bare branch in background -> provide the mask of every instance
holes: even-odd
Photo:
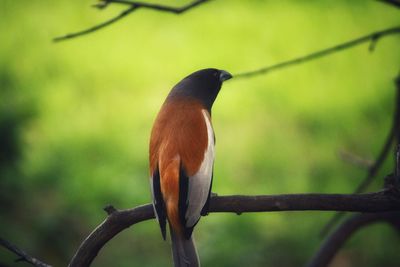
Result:
[[[400,26],[395,26],[397,27],[390,28],[375,32],[369,34],[331,47],[306,55],[289,60],[278,63],[273,65],[267,66],[251,71],[239,73],[234,75],[235,79],[240,78],[248,78],[253,76],[266,74],[283,68],[300,64],[323,57],[331,54],[336,53],[341,51],[364,43],[369,42],[375,44],[369,48],[374,47],[377,41],[384,37],[396,34],[400,34]]]
[[[397,212],[374,213],[358,214],[353,216],[349,218],[334,231],[319,248],[317,252],[307,265],[309,267],[323,267],[327,266],[331,262],[335,255],[345,243],[356,231],[365,226],[370,225],[374,223],[385,221],[393,225],[398,225],[400,218],[400,212],[396,211]]]
[[[355,191],[355,194],[301,194],[266,196],[212,196],[209,211],[213,213],[220,212],[232,212],[239,215],[245,212],[298,211],[312,210],[329,211],[342,211],[334,216],[322,231],[325,235],[342,216],[344,211],[357,212],[372,212],[367,214],[358,214],[347,219],[328,237],[308,265],[314,267],[326,266],[333,258],[336,253],[350,237],[357,230],[365,225],[380,221],[385,221],[391,224],[396,229],[400,230],[400,193],[399,189],[400,179],[400,165],[396,164],[397,168],[393,177],[385,191],[375,193],[361,194],[376,177],[395,142],[400,140],[400,74],[396,81],[397,91],[395,110],[390,131],[375,162],[367,161],[349,153],[341,153],[342,158],[355,164],[364,166],[368,170],[365,178]],[[105,244],[123,230],[137,223],[154,218],[153,207],[148,204],[127,210],[118,210],[111,206],[106,206],[107,217],[82,243],[68,266],[76,267],[89,266]],[[396,26],[362,36],[334,46],[299,57],[254,70],[235,74],[236,78],[248,78],[304,63],[346,50],[365,43],[369,43],[369,50],[373,52],[378,41],[385,37],[400,34],[400,26]],[[81,31],[54,38],[55,42],[74,38],[95,32],[120,20],[140,8],[175,14],[181,14],[210,0],[197,0],[181,7],[174,7],[143,2],[124,0],[103,0],[93,6],[99,9],[107,8],[110,4],[128,6],[119,15],[92,27]],[[46,267],[50,266],[31,257],[27,258],[21,256],[21,259],[37,266]],[[377,0],[396,7],[400,7],[400,0]],[[33,259],[40,263],[34,264],[28,259]],[[0,241],[0,245],[6,246]]]
[[[365,190],[377,176],[377,174],[380,169],[390,153],[390,149],[395,142],[396,136],[400,134],[400,74],[395,80],[396,90],[395,109],[391,129],[381,150],[381,151],[373,165],[369,168],[367,173],[365,177],[362,181],[358,186],[354,192],[355,194],[360,193],[365,191]],[[320,234],[321,237],[325,236],[339,220],[343,217],[344,213],[340,212],[335,214],[328,222],[321,231]],[[397,137],[397,143],[399,143],[400,137]]]
[[[308,267],[318,267],[327,266],[337,252],[352,235],[357,230],[361,227],[374,222],[384,220],[388,222],[398,231],[400,231],[400,211],[392,212],[377,214],[363,214],[354,216],[346,220],[327,238],[309,263]],[[400,194],[400,146],[398,143],[395,155],[395,160],[394,173],[386,177],[385,178],[385,189],[392,194],[396,195]],[[397,78],[396,82],[400,80]]]
[[[45,263],[27,254],[27,253],[20,249],[16,246],[7,241],[2,238],[0,238],[0,245],[17,255],[19,258],[15,261],[23,261],[28,263],[34,266],[41,267],[52,267],[52,266]]]
[[[232,212],[237,214],[241,214],[247,212],[291,211],[317,210],[334,211],[373,212],[400,211],[400,192],[383,191],[381,192],[355,195],[335,194],[306,194],[247,196],[212,196],[209,211],[213,213],[220,212]],[[154,218],[153,208],[151,204],[141,206],[127,210],[117,210],[110,205],[106,209],[108,217],[84,240],[69,264],[70,267],[78,267],[89,266],[100,250],[105,244],[121,231],[137,223]]]
[[[110,4],[121,4],[130,6],[126,10],[122,11],[119,15],[104,22],[84,30],[78,32],[67,34],[63,36],[57,37],[52,40],[56,42],[74,38],[94,32],[112,24],[120,20],[135,11],[139,8],[143,8],[150,9],[163,12],[167,12],[176,14],[180,14],[185,12],[197,6],[211,0],[197,0],[190,3],[181,7],[174,7],[162,5],[148,3],[135,1],[113,0],[105,0],[93,6],[100,9],[104,9]]]
[[[106,7],[108,4],[113,3],[127,5],[140,7],[154,10],[159,11],[168,12],[176,14],[180,14],[205,2],[209,1],[211,0],[197,0],[190,3],[181,7],[174,7],[156,4],[141,2],[137,1],[121,0],[103,0],[97,5],[95,6],[102,8]]]
[[[118,21],[134,11],[137,7],[133,6],[123,11],[117,16],[100,24],[94,26],[90,28],[77,32],[54,38],[53,41],[57,42],[77,37],[88,34],[103,28],[112,24]]]
[[[363,169],[370,169],[374,163],[372,160],[364,158],[360,156],[350,152],[346,150],[340,150],[338,154],[339,154],[339,156],[342,160],[355,166],[359,167]]]
[[[379,0],[377,1],[381,2],[391,5],[395,7],[400,8],[400,0]]]

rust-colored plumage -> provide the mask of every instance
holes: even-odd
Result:
[[[205,69],[194,73],[185,78],[173,88],[163,105],[155,121],[151,134],[149,155],[151,184],[154,208],[164,239],[166,234],[166,221],[168,221],[172,243],[173,257],[175,266],[189,266],[194,267],[199,266],[199,262],[196,249],[192,237],[192,232],[200,217],[207,212],[212,182],[212,173],[214,158],[214,134],[211,123],[211,108],[223,82],[232,77],[229,73],[215,69]]]
[[[179,169],[181,165],[188,176],[193,176],[198,170],[203,160],[208,141],[207,136],[207,130],[202,113],[203,107],[198,101],[178,98],[165,102],[160,111],[154,124],[151,135],[150,144],[150,171],[152,175],[158,166],[160,177],[161,190],[167,211],[167,217],[172,225],[176,230],[180,229],[178,214],[179,186]]]

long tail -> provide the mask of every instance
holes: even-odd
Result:
[[[197,252],[193,238],[193,234],[188,240],[181,234],[174,231],[170,226],[170,232],[172,244],[172,249],[174,265],[176,267],[199,267],[200,264]]]

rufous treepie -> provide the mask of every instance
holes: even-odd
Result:
[[[176,267],[186,266],[195,267],[200,265],[198,256],[192,235],[193,229],[202,215],[207,214],[211,191],[213,171],[215,138],[211,120],[211,108],[219,92],[223,82],[231,78],[231,74],[222,70],[210,68],[197,71],[189,75],[172,88],[160,110],[153,126],[151,134],[149,154],[150,166],[150,181],[152,192],[154,210],[161,229],[162,237],[166,239],[166,220],[168,222],[172,244],[173,260]]]

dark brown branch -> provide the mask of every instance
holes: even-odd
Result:
[[[285,61],[272,65],[264,67],[251,71],[240,73],[234,75],[235,79],[240,78],[247,78],[252,77],[258,75],[266,74],[286,67],[293,66],[300,64],[323,57],[331,54],[336,53],[349,48],[362,44],[366,42],[371,42],[376,43],[380,39],[384,37],[396,34],[400,34],[400,26],[390,28],[375,32],[369,34],[346,42],[338,45],[315,52],[310,54]]]
[[[147,220],[155,218],[152,206],[149,204],[141,206],[131,209],[118,211],[113,208],[113,213],[108,213],[108,217],[84,240],[70,262],[68,266],[73,267],[79,266],[84,267],[89,266],[100,250],[107,242],[120,232],[134,224]]]
[[[400,75],[395,79],[396,91],[396,97],[394,105],[395,109],[392,122],[391,128],[384,144],[376,160],[373,165],[369,168],[367,173],[365,177],[362,181],[358,186],[354,192],[355,194],[363,192],[371,183],[375,179],[378,172],[389,155],[390,149],[392,147],[397,135],[400,135]],[[320,236],[323,237],[327,234],[338,221],[342,218],[344,214],[343,212],[339,212],[334,215],[328,222],[320,232]],[[400,137],[396,138],[400,139]]]
[[[84,30],[78,32],[67,34],[63,36],[57,37],[52,40],[56,42],[74,38],[94,32],[112,24],[120,20],[125,17],[139,8],[144,8],[151,9],[163,12],[168,12],[172,13],[179,14],[183,13],[205,2],[210,0],[197,0],[190,3],[184,6],[180,7],[173,7],[154,4],[142,2],[133,1],[115,0],[105,0],[100,3],[94,6],[101,9],[106,7],[112,3],[129,5],[129,8],[121,12],[119,15],[104,22]]]
[[[53,41],[57,42],[77,37],[91,33],[110,25],[118,21],[134,11],[137,7],[136,6],[132,6],[127,9],[121,12],[119,15],[104,22],[84,30],[78,32],[67,34],[66,35],[54,38]]]
[[[24,261],[31,264],[31,265],[39,267],[53,267],[29,255],[25,252],[13,244],[2,238],[0,238],[0,245],[17,255],[20,257],[16,260],[19,261]]]
[[[328,265],[334,257],[337,252],[352,235],[363,226],[369,225],[377,222],[386,221],[395,226],[399,223],[400,217],[400,212],[397,211],[395,212],[374,213],[358,214],[353,216],[348,219],[336,229],[336,231],[332,233],[320,247],[318,251],[307,265],[309,267],[324,267]]]
[[[385,220],[397,230],[400,231],[400,212],[392,212],[377,214],[364,214],[353,216],[345,221],[328,237],[309,263],[308,267],[318,267],[327,266],[331,261],[336,253],[351,236],[357,230],[364,225],[372,223],[376,221]],[[400,147],[398,144],[395,156],[395,164],[394,173],[385,177],[385,189],[395,195],[400,195],[399,173],[400,169]]]
[[[156,4],[141,2],[137,1],[119,0],[103,0],[104,4],[115,3],[129,5],[134,5],[134,6],[146,8],[159,11],[168,12],[176,14],[180,14],[184,12],[201,4],[211,0],[200,0],[194,1],[188,4],[181,7],[174,7]]]
[[[400,1],[398,0],[379,0],[377,1],[381,2],[391,5],[395,7],[400,8]]]
[[[367,176],[365,178],[362,182],[357,188],[354,193],[359,193],[363,192],[376,176],[381,167],[388,156],[396,135],[399,131],[400,125],[400,81],[396,86],[396,97],[394,105],[395,109],[392,124],[391,129],[388,135],[380,153],[374,165],[372,165],[368,172]],[[396,79],[400,80],[400,76]]]
[[[395,130],[396,134],[397,144],[398,146],[400,143],[400,71],[399,73],[396,79],[395,78],[396,93],[396,108],[397,106],[396,114],[394,120],[395,120],[394,124],[397,124],[397,126]]]
[[[238,214],[246,212],[296,211],[308,210],[333,211],[372,212],[383,212],[396,210],[400,210],[400,195],[396,190],[395,194],[383,191],[375,193],[353,195],[337,194],[302,194],[259,196],[242,196],[238,195],[230,196],[212,196],[209,211],[213,213],[220,212],[232,212]],[[118,211],[110,207],[106,210],[110,211],[108,217],[85,239],[72,259],[69,266],[74,267],[78,267],[89,266],[100,250],[107,242],[120,232],[125,229],[136,223],[155,218],[151,204],[148,204],[131,209]]]

